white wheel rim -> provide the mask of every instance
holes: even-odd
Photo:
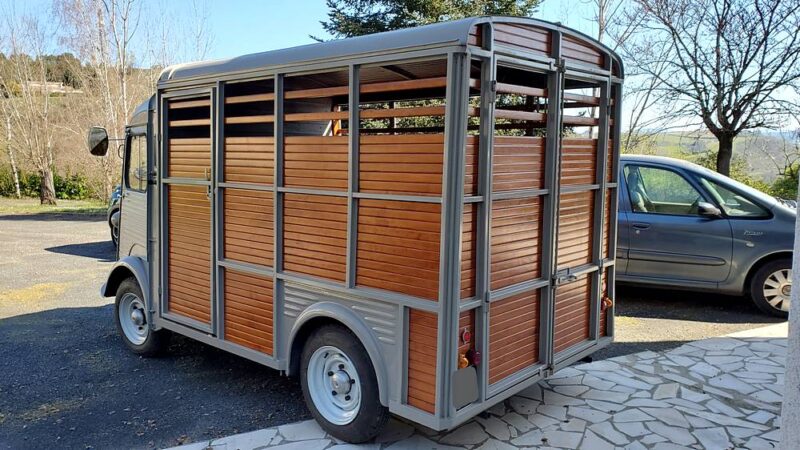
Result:
[[[763,295],[768,304],[779,311],[788,312],[790,303],[791,291],[791,269],[782,269],[774,272],[767,277],[763,286]]]
[[[146,314],[144,304],[138,296],[132,293],[126,293],[120,300],[118,309],[118,313],[120,324],[126,339],[135,345],[142,345],[147,338],[149,330],[146,318]]]
[[[360,409],[361,401],[361,393],[360,380],[354,365],[348,356],[339,349],[333,346],[323,346],[316,350],[310,358],[307,371],[307,384],[311,399],[318,412],[329,422],[336,425],[347,425],[355,419]]]

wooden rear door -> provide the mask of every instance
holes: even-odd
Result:
[[[212,161],[211,92],[205,91],[194,95],[170,97],[163,100],[163,114],[162,197],[162,274],[164,282],[162,313],[168,319],[208,332],[212,331],[213,280],[212,275],[213,242],[212,197]]]

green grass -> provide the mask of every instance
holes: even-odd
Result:
[[[44,214],[70,214],[93,215],[102,215],[106,213],[107,209],[107,205],[103,202],[96,200],[58,200],[56,206],[48,205],[41,205],[38,199],[32,198],[24,198],[20,199],[4,197],[0,197],[0,215],[21,215]]]

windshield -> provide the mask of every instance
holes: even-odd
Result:
[[[752,203],[755,203],[766,209],[771,209],[777,201],[775,197],[753,188],[735,180],[698,165],[692,164],[697,172],[701,175],[701,178],[714,182],[718,186],[723,187],[733,193],[741,196]]]

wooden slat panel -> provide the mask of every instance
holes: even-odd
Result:
[[[478,194],[479,168],[479,136],[475,135],[470,135],[466,137],[465,158],[464,191],[465,196]]]
[[[211,141],[207,138],[191,138],[187,139],[169,139],[167,176],[173,177],[205,179],[211,168]]]
[[[210,99],[206,98],[206,99],[193,100],[177,101],[169,101],[169,110],[180,109],[192,108],[201,107],[210,107]]]
[[[408,379],[408,391],[407,404],[432,414],[435,412],[435,399],[437,348],[438,336],[438,319],[435,313],[426,312],[410,309],[408,314],[409,318],[408,335],[409,342]]]
[[[545,138],[539,137],[494,136],[492,186],[493,192],[527,189],[540,189],[544,187],[544,158]]]
[[[540,246],[542,220],[541,211],[541,198],[499,200],[494,201],[492,207],[490,266],[491,289],[494,290],[538,278],[540,274],[541,244]]]
[[[347,168],[348,140],[346,136],[298,136],[285,138],[285,150],[286,164],[284,169],[285,185],[289,187],[303,187],[342,190],[346,190],[348,186],[348,172]]]
[[[224,181],[231,182],[254,183],[268,185],[272,185],[274,181],[274,141],[272,137],[229,137],[225,139],[224,164]]]
[[[347,217],[347,199],[342,197],[296,194],[284,194],[284,267],[286,271],[330,279],[341,282],[345,281]]]
[[[405,294],[432,300],[438,300],[439,263],[441,206],[437,204],[360,199],[358,210],[358,232],[356,284]]]
[[[600,52],[597,46],[570,36],[564,36],[562,43],[562,56],[566,59],[575,62],[599,67],[603,68],[605,60],[604,54]]]
[[[476,270],[477,242],[477,206],[473,203],[463,205],[462,228],[461,268],[460,299],[467,299],[475,296]]]
[[[168,310],[172,313],[206,323],[210,323],[211,283],[210,271],[211,225],[211,210],[205,186],[192,186],[170,185],[165,187],[167,191],[167,214],[169,238],[167,282],[168,292]]]
[[[589,338],[589,327],[591,292],[591,286],[590,277],[585,275],[576,282],[557,287],[555,297],[554,352],[558,353],[586,340]]]
[[[594,191],[561,194],[558,216],[559,223],[558,236],[557,265],[559,269],[591,263],[592,233],[594,210]]]
[[[615,215],[612,215],[612,200],[617,194],[615,189],[607,189],[606,193],[604,211],[603,248],[602,256],[605,258],[609,257],[611,245],[616,245],[616,243],[610,241],[610,233],[612,221],[616,219]]]
[[[224,272],[224,308],[225,340],[235,343],[269,355],[273,355],[273,280],[269,277],[249,274],[226,268]]]
[[[538,54],[544,56],[549,56],[551,45],[551,40],[550,33],[546,30],[520,24],[498,23],[494,25],[494,39],[496,44],[508,46],[516,50]]]
[[[223,243],[224,258],[234,261],[249,263],[272,267],[274,260],[274,221],[273,192],[225,188],[223,195],[224,206]]]
[[[577,185],[595,184],[597,165],[597,140],[584,138],[564,138],[562,142],[561,176],[560,178],[562,186]]]
[[[468,40],[468,44],[471,45],[482,46],[482,38],[483,34],[482,29],[483,25],[477,25],[472,27],[469,34]]]
[[[495,383],[518,371],[535,364],[539,361],[539,290],[514,295],[506,299],[490,303],[489,320],[489,383]]]
[[[615,153],[613,144],[614,145],[613,141],[609,138],[608,145],[608,149],[607,172],[607,180],[610,182],[617,182],[618,174],[615,170],[614,163],[614,157]]]
[[[443,166],[442,161],[444,149],[444,136],[440,134],[428,135],[384,135],[360,136],[359,186],[361,192],[423,195],[441,195]]]

